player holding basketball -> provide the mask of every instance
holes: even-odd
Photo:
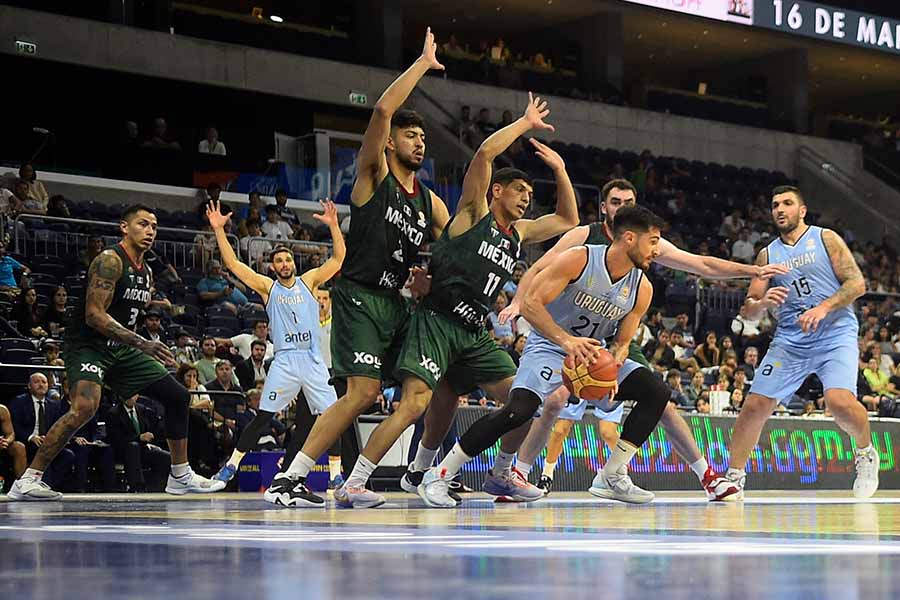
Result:
[[[806,224],[807,206],[799,188],[782,186],[773,189],[772,216],[780,235],[758,254],[756,265],[781,264],[789,269],[788,273],[774,277],[771,282],[755,279],[751,284],[742,312],[744,318],[756,319],[767,310],[775,311],[778,323],[772,343],[757,371],[748,396],[735,423],[730,444],[730,466],[725,476],[739,487],[738,499],[742,499],[746,475],[744,469],[765,422],[779,403],[784,403],[811,373],[815,373],[823,384],[825,405],[833,414],[838,425],[853,438],[857,446],[855,460],[857,476],[853,485],[854,497],[869,498],[878,489],[880,456],[872,444],[867,412],[856,397],[858,365],[858,322],[852,307],[853,302],[865,292],[865,280],[844,240],[833,231]]]
[[[244,455],[255,448],[263,432],[268,429],[275,414],[283,410],[302,392],[312,414],[321,414],[337,400],[334,389],[329,383],[330,376],[319,346],[319,304],[315,294],[319,286],[331,279],[340,270],[346,251],[335,205],[331,202],[321,203],[325,214],[312,216],[329,227],[333,242],[333,255],[320,266],[309,270],[298,277],[292,249],[281,245],[270,251],[269,260],[276,276],[275,280],[256,272],[238,259],[228,239],[224,228],[232,214],[222,215],[218,201],[211,201],[207,208],[207,216],[214,232],[225,267],[261,297],[266,308],[275,355],[266,377],[259,412],[244,430],[232,455],[215,478],[226,482],[233,477]],[[283,472],[274,479],[264,496],[267,501],[284,506],[304,503],[305,486],[296,483]]]
[[[529,422],[542,403],[562,385],[562,367],[567,355],[579,363],[589,364],[597,358],[606,338],[616,335],[610,351],[619,367],[617,401],[634,399],[637,403],[625,421],[622,435],[605,466],[598,472],[589,491],[599,497],[637,503],[649,502],[653,495],[635,486],[624,468],[656,426],[670,395],[663,382],[638,363],[627,358],[629,344],[652,299],[652,286],[643,273],[657,255],[663,221],[642,207],[627,207],[619,210],[613,229],[614,239],[610,246],[594,245],[570,248],[535,278],[522,303],[523,314],[535,330],[529,337],[507,402],[502,409],[486,415],[474,423],[440,464],[426,472],[418,491],[429,507],[451,507],[456,505],[448,495],[448,484],[464,464],[491,446],[503,435]]]
[[[358,416],[371,407],[380,391],[383,374],[391,375],[398,350],[405,337],[410,318],[408,303],[399,293],[423,245],[440,236],[449,218],[446,205],[417,178],[416,173],[423,165],[425,148],[424,120],[414,111],[399,110],[420,79],[431,69],[444,70],[436,57],[436,43],[429,27],[421,56],[386,89],[376,104],[363,138],[357,159],[358,174],[351,193],[351,220],[347,243],[347,257],[341,274],[332,287],[333,323],[331,341],[333,377],[347,379],[347,393],[317,419],[301,449],[286,472],[295,482],[293,506],[324,506],[326,500],[306,489],[305,479],[319,457],[336,441]]]
[[[165,408],[165,426],[172,464],[166,488],[167,493],[178,495],[214,492],[225,488],[225,483],[204,478],[194,473],[188,463],[187,442],[190,396],[165,367],[175,365],[174,356],[164,343],[148,340],[134,332],[139,316],[151,300],[152,274],[143,261],[144,254],[153,246],[157,232],[157,220],[152,208],[136,204],[124,212],[119,224],[123,240],[102,252],[90,264],[86,295],[66,332],[66,367],[71,407],[50,429],[30,466],[14,484],[8,495],[11,500],[41,501],[60,500],[63,496],[41,481],[43,472],[74,434],[93,417],[100,405],[102,386],[106,385],[122,398],[142,394],[160,401]]]
[[[491,339],[484,327],[484,322],[503,286],[511,279],[522,244],[541,242],[569,230],[578,223],[576,196],[561,157],[550,148],[532,139],[536,154],[553,170],[557,183],[557,203],[555,212],[533,220],[522,218],[530,203],[533,190],[529,175],[516,169],[504,168],[492,174],[492,162],[518,138],[531,129],[552,130],[552,126],[543,122],[549,113],[547,103],[530,95],[522,117],[487,138],[474,155],[467,170],[457,212],[434,247],[430,269],[434,282],[429,294],[412,316],[407,337],[400,353],[396,371],[403,384],[399,408],[374,430],[345,485],[333,493],[337,503],[345,507],[375,507],[385,502],[383,497],[366,489],[364,485],[377,464],[406,429],[415,423],[428,406],[434,389],[441,385],[451,388],[456,396],[479,386],[495,397],[506,398],[517,369],[510,356]],[[497,478],[486,483],[488,490],[492,485],[505,494],[517,486],[516,482]]]

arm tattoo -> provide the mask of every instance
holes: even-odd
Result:
[[[851,252],[842,238],[830,230],[826,230],[823,234],[823,240],[832,262],[836,277],[841,283],[841,287],[829,298],[823,303],[831,310],[844,307],[853,303],[865,290],[865,280]]]
[[[107,312],[115,293],[116,283],[121,275],[123,267],[121,259],[114,251],[106,250],[96,257],[91,264],[88,275],[89,279],[86,302],[85,317],[87,324],[105,336],[129,346],[136,347],[145,342],[145,339],[123,326],[110,316]]]

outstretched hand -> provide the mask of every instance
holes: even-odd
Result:
[[[338,219],[337,210],[334,202],[329,199],[323,200],[325,201],[320,200],[319,203],[323,210],[323,214],[312,214],[313,218],[331,227],[338,225]]]
[[[437,48],[437,44],[435,41],[435,37],[429,26],[426,30],[426,34],[421,58],[426,62],[430,69],[445,70],[445,67],[438,60],[436,56]]]
[[[223,215],[221,212],[221,202],[216,200],[210,200],[208,204],[207,203],[206,214],[210,225],[214,230],[224,228],[225,224],[229,221],[231,214]]]
[[[555,131],[555,128],[550,124],[544,122],[544,120],[550,113],[547,101],[542,101],[540,97],[535,97],[529,91],[529,100],[524,113],[523,117],[528,123],[532,129],[539,129]]]

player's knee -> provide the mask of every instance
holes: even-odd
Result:
[[[758,394],[749,394],[741,407],[741,413],[749,413],[753,415],[763,415],[767,417],[771,414],[774,409],[776,404],[775,400]]]
[[[346,399],[352,403],[353,407],[360,410],[370,407],[375,401],[380,390],[380,386],[379,381],[368,378],[354,378],[348,379]]]
[[[611,448],[615,446],[619,439],[619,433],[617,428],[614,424],[612,427],[601,427],[600,432],[601,438],[605,445]]]
[[[533,392],[522,388],[518,388],[511,391],[509,397],[509,401],[501,410],[502,415],[510,424],[509,430],[517,428],[530,420],[534,415],[541,403],[539,397]]]
[[[570,394],[568,390],[564,387],[561,387],[545,399],[542,409],[542,414],[546,414],[550,417],[555,418],[559,415],[566,406],[568,402]]]
[[[99,404],[91,398],[83,396],[75,396],[72,401],[69,412],[73,415],[76,424],[80,427],[89,422],[96,412]]]
[[[422,381],[415,378],[408,378],[404,383],[399,406],[396,412],[403,418],[411,424],[420,418],[427,408],[432,396],[431,389]]]
[[[852,410],[857,406],[858,402],[856,398],[849,390],[830,389],[825,391],[824,401],[827,408],[833,413],[837,414]]]

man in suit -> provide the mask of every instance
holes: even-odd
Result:
[[[137,333],[149,340],[154,341],[159,341],[166,344],[170,343],[168,336],[161,323],[162,312],[158,307],[153,307],[144,312],[144,325],[139,329]]]
[[[136,492],[161,491],[169,470],[170,457],[169,452],[154,444],[158,436],[152,430],[157,419],[152,418],[145,407],[136,403],[139,395],[135,394],[110,410],[107,417],[107,433],[117,459],[124,463],[127,481],[130,489]],[[144,477],[144,469],[150,469],[149,486]]]
[[[236,365],[235,370],[239,383],[244,390],[249,390],[256,387],[256,382],[260,380],[265,380],[271,360],[265,361],[266,347],[266,343],[260,340],[254,340],[251,344],[251,356],[247,359],[240,362]]]
[[[93,464],[100,480],[97,491],[104,492],[112,492],[116,491],[115,463],[113,449],[98,433],[99,428],[98,413],[90,421],[77,431],[71,442],[66,446],[75,454],[75,475],[73,487],[75,492],[82,493],[86,491],[88,476],[88,467]],[[65,398],[63,404],[69,403]]]
[[[8,406],[16,439],[25,445],[27,460],[31,461],[44,441],[47,431],[66,412],[60,401],[48,399],[49,384],[44,373],[35,372],[30,375],[27,392],[14,398]],[[50,486],[55,488],[62,486],[76,458],[71,450],[64,448],[46,470],[43,479]]]
[[[12,464],[12,473],[16,479],[21,476],[27,466],[27,462],[25,445],[21,442],[16,440],[12,421],[10,413],[5,405],[0,404],[0,460],[5,461],[8,459]]]

